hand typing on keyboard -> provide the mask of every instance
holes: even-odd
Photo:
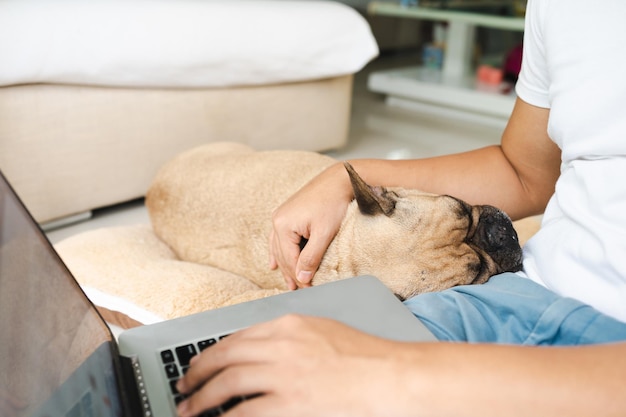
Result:
[[[549,395],[542,397],[542,415],[561,415],[562,409],[568,409],[568,415],[596,415],[591,410],[616,405],[614,415],[622,415],[619,401],[624,379],[624,343],[604,344],[576,348],[569,346],[548,348],[482,343],[398,342],[377,338],[328,319],[290,315],[237,332],[194,357],[187,372],[176,384],[176,389],[186,398],[177,406],[180,417],[212,416],[218,406],[225,417],[320,417],[339,416],[343,417],[453,415],[470,417],[492,415],[531,415],[538,402],[529,401],[529,393],[535,396],[538,381],[549,387]],[[577,391],[585,400],[570,407],[571,398],[555,395],[563,389]],[[589,394],[589,387],[606,384],[607,397],[602,393]],[[584,364],[583,373],[593,382],[580,385],[580,361]],[[603,371],[596,374],[587,370],[599,366]],[[229,403],[229,400],[243,397],[249,400]],[[605,408],[602,415],[612,414]],[[605,354],[611,360],[601,361]],[[571,379],[573,373],[579,378]]]
[[[332,320],[291,315],[237,332],[194,358],[188,371],[176,384],[176,388],[186,398],[178,404],[179,416],[186,417],[200,415],[207,410],[212,410],[230,399],[244,397],[249,399],[230,406],[231,414],[244,416],[269,415],[278,417],[315,416],[336,414],[361,416],[369,414],[374,403],[379,408],[389,380],[396,380],[399,365],[388,357],[391,345],[398,347],[403,345],[365,334]],[[369,379],[372,369],[376,369],[376,378]]]
[[[160,356],[163,364],[164,370],[169,382],[170,388],[174,403],[178,404],[184,400],[186,396],[180,393],[177,388],[177,383],[181,376],[187,372],[194,357],[206,349],[214,345],[220,340],[224,339],[228,334],[217,337],[213,337],[162,351]],[[204,412],[202,416],[217,416],[221,415],[227,410],[243,399],[241,398],[234,398],[218,406]]]

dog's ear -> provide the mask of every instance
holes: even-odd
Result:
[[[384,187],[376,186],[373,187],[364,182],[354,169],[347,161],[343,163],[349,175],[359,209],[362,214],[367,215],[373,215],[382,214],[389,216],[393,213],[396,203],[396,196],[394,193],[387,191]]]

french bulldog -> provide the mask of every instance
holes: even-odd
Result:
[[[494,274],[521,270],[522,253],[516,232],[509,217],[496,207],[482,205],[472,206],[453,196],[432,194],[414,190],[365,184],[350,164],[344,163],[356,197],[349,206],[339,231],[329,247],[313,280],[312,285],[365,274],[375,275],[402,300],[424,292],[438,291],[458,285],[484,283]],[[256,151],[242,144],[230,143],[213,143],[183,153],[165,165],[156,176],[147,193],[146,204],[154,231],[182,260],[207,265],[245,277],[266,291],[240,301],[287,290],[280,271],[268,269],[268,238],[271,228],[271,214],[278,206],[315,176],[336,161],[322,154],[302,151]]]

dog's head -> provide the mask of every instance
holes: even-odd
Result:
[[[349,210],[340,233],[332,268],[342,269],[347,261],[352,264],[351,274],[374,274],[397,294],[399,298],[405,299],[420,293],[440,290],[458,285],[484,283],[493,275],[503,272],[515,272],[521,269],[522,252],[515,230],[509,217],[499,209],[487,205],[472,206],[455,197],[398,188],[373,187],[365,183],[347,162],[346,168],[350,176],[358,209]]]

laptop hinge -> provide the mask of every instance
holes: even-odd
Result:
[[[153,416],[145,385],[144,380],[139,361],[137,356],[128,357],[122,356],[120,357],[124,383],[124,387],[130,416],[143,416],[148,417]]]

